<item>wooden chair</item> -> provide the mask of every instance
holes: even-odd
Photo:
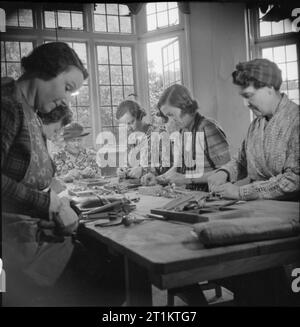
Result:
[[[167,306],[174,306],[174,302],[175,296],[177,296],[188,305],[193,306],[207,306],[208,304],[203,292],[205,290],[209,290],[214,289],[216,298],[222,297],[222,290],[221,286],[211,282],[208,282],[203,284],[195,284],[178,288],[168,290],[167,295]]]

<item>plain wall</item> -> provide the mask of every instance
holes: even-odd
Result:
[[[244,10],[246,5],[242,3],[214,3],[190,2],[190,7],[191,11],[190,18],[191,65],[192,69],[193,95],[198,101],[201,113],[218,121],[224,130],[229,140],[230,148],[232,154],[237,150],[243,139],[246,134],[250,121],[250,116],[249,109],[244,106],[242,98],[238,95],[238,88],[232,84],[231,74],[234,70],[235,66],[238,62],[247,60],[246,40]]]

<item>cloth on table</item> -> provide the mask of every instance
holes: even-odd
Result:
[[[209,247],[216,246],[220,246],[234,244],[257,241],[280,238],[297,235],[300,234],[300,224],[298,220],[294,219],[284,219],[276,217],[258,217],[254,218],[247,218],[225,219],[212,221],[205,223],[199,223],[194,225],[194,231],[197,235],[199,239],[204,245]]]

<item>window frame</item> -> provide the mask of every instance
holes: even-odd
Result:
[[[300,48],[299,33],[295,32],[292,32],[261,37],[259,34],[259,9],[258,8],[248,9],[249,24],[250,24],[249,28],[250,40],[250,58],[253,59],[257,57],[261,58],[262,54],[262,49],[271,47],[284,46],[292,44],[296,44],[297,49],[298,65],[298,78],[300,82]]]

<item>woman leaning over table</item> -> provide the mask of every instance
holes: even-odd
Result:
[[[224,132],[217,122],[200,114],[197,101],[193,99],[188,89],[182,85],[174,84],[166,89],[161,96],[157,106],[162,117],[164,117],[166,122],[172,119],[180,129],[181,136],[186,132],[191,132],[192,138],[185,143],[182,136],[182,155],[181,166],[175,164],[177,158],[174,158],[174,166],[170,168],[167,172],[155,178],[159,182],[163,182],[174,183],[178,185],[185,185],[189,188],[198,190],[207,191],[207,178],[218,168],[227,163],[230,159],[230,155],[228,143]],[[142,181],[146,184],[153,181],[154,177],[148,174],[143,177]],[[190,152],[194,161],[189,163],[184,156],[185,151]],[[199,136],[198,132],[203,132],[203,144],[199,143]],[[200,169],[197,168],[201,160],[204,166],[200,165]]]
[[[73,257],[77,255],[70,235],[73,230],[64,230],[59,216],[67,212],[72,218],[74,214],[68,203],[58,197],[54,191],[49,188],[54,172],[53,164],[46,147],[42,132],[42,124],[37,116],[37,112],[45,113],[49,112],[58,106],[69,102],[71,94],[80,88],[88,74],[82,63],[75,52],[66,44],[59,41],[42,45],[36,48],[26,57],[21,60],[23,75],[16,81],[7,77],[1,80],[1,132],[2,208],[3,241],[2,248],[3,261],[6,268],[10,290],[4,297],[4,304],[11,305],[28,305],[28,295],[24,289],[24,284],[28,285],[48,287],[56,284]],[[78,225],[76,220],[72,226]]]

